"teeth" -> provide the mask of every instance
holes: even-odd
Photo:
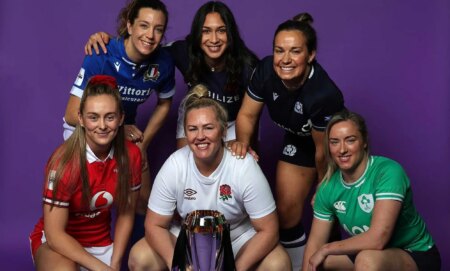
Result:
[[[203,149],[207,147],[209,145],[207,144],[198,144],[197,147],[201,149]]]
[[[293,67],[285,67],[281,66],[281,69],[284,71],[290,71],[294,69]]]
[[[220,50],[220,46],[210,46],[208,47],[210,51],[215,52],[219,51]]]

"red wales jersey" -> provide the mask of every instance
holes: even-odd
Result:
[[[66,232],[73,237],[84,247],[97,247],[106,246],[112,243],[110,234],[111,226],[111,208],[113,204],[118,180],[118,172],[116,160],[113,155],[114,151],[113,148],[106,159],[102,161],[95,156],[91,149],[87,145],[87,167],[91,192],[91,199],[89,205],[85,204],[82,199],[81,179],[76,183],[74,189],[70,182],[66,173],[60,181],[55,198],[52,197],[53,189],[53,185],[52,181],[47,180],[44,188],[43,197],[44,203],[53,205],[57,207],[69,209],[68,223],[66,228]],[[139,148],[131,142],[127,141],[126,146],[128,150],[130,159],[130,168],[132,175],[130,182],[131,191],[139,190],[141,183],[141,154]],[[38,238],[42,240],[44,227],[43,217],[42,216],[31,235],[32,243],[34,238]]]

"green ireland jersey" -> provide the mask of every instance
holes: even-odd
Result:
[[[377,156],[370,156],[367,166],[363,174],[356,182],[349,184],[343,180],[341,172],[337,170],[328,181],[322,183],[317,193],[314,206],[314,217],[317,219],[331,221],[337,218],[342,227],[352,236],[365,232],[370,228],[372,215],[376,201],[385,200],[391,200],[400,201],[402,205],[391,239],[386,247],[393,247],[400,248],[412,251],[426,251],[434,245],[432,238],[428,231],[424,222],[414,207],[412,199],[412,193],[409,180],[403,168],[396,162],[388,158]]]

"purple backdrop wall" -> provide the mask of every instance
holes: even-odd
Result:
[[[284,0],[272,1],[234,1],[225,1],[234,12],[245,41],[259,56],[270,54],[273,31],[279,23],[301,11],[308,11],[314,16],[319,38],[318,59],[343,91],[348,107],[363,114],[368,121],[374,153],[394,158],[405,167],[411,179],[416,205],[424,218],[442,253],[444,263],[443,270],[449,270],[450,239],[446,233],[450,227],[450,186],[448,182],[450,153],[450,2],[444,0],[424,1],[392,1],[388,0],[368,1],[349,0],[297,1]],[[0,139],[0,231],[1,235],[0,256],[3,270],[33,270],[29,252],[28,235],[41,212],[41,193],[44,166],[50,154],[62,140],[62,120],[70,87],[76,76],[83,57],[83,45],[92,32],[102,30],[114,33],[115,17],[124,2],[107,0],[66,2],[57,0],[35,1],[16,0],[0,2],[0,79],[3,101],[0,111],[2,137]],[[183,83],[178,78],[178,91],[170,118],[150,148],[149,153],[154,175],[165,159],[175,148],[174,136],[177,104],[185,91]],[[194,12],[205,1],[178,0],[166,1],[171,15],[167,37],[168,41],[183,37],[187,33]],[[272,144],[262,144],[260,153],[262,157],[261,166],[273,180],[274,161],[279,149]],[[276,142],[282,133],[264,116],[260,131],[263,143],[271,139]],[[154,103],[152,98],[141,111],[140,124],[151,113]]]

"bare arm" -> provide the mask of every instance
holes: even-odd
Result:
[[[72,126],[76,126],[78,123],[78,115],[80,103],[80,98],[76,96],[72,95],[70,95],[66,108],[65,114],[64,118],[67,123]]]
[[[236,141],[229,144],[229,148],[230,148],[234,156],[241,157],[245,157],[250,145],[251,138],[263,107],[265,103],[255,101],[246,94],[245,95],[236,120]]]
[[[329,238],[331,230],[332,230],[333,222],[321,220],[314,218],[313,220],[311,229],[304,253],[303,260],[303,264],[302,271],[316,270],[313,268],[317,268],[317,266],[311,266],[309,263],[310,257],[324,245],[326,244]]]
[[[93,48],[97,56],[100,52],[100,47],[105,54],[107,53],[106,43],[107,45],[110,39],[110,35],[108,33],[104,32],[98,32],[91,35],[84,48],[86,56],[87,55],[91,55],[93,54],[92,50]]]
[[[172,102],[171,98],[167,99],[163,99],[159,98],[156,106],[153,112],[151,117],[148,122],[143,134],[142,147],[141,149],[146,150],[148,146],[156,134],[162,126],[168,115]]]
[[[161,257],[164,261],[170,270],[172,263],[173,253],[175,246],[175,244],[172,239],[169,230],[169,226],[173,216],[166,216],[160,215],[148,209],[145,222],[145,237],[147,241],[151,248],[155,250]]]
[[[122,259],[126,249],[131,232],[133,227],[134,221],[135,209],[139,191],[134,191],[130,193],[131,202],[129,207],[126,211],[120,212],[118,214],[115,225],[114,242],[114,248],[111,260],[111,266],[116,270],[120,270]]]
[[[65,229],[67,225],[69,212],[67,208],[53,207],[51,210],[51,206],[44,204],[44,229],[48,245],[51,249],[77,263],[78,264],[91,270],[114,270],[87,252],[78,241],[76,241],[73,237],[66,233]]]
[[[355,254],[363,250],[383,250],[391,238],[396,222],[397,218],[401,209],[402,203],[394,200],[380,200],[375,202],[375,204],[372,218],[370,228],[365,232],[344,240],[330,243],[324,245],[312,255],[309,261],[311,265],[317,265],[317,263],[322,261],[329,255],[340,255]]]
[[[277,244],[278,240],[278,219],[276,211],[264,217],[257,219],[252,219],[251,222],[253,226],[257,233],[241,248],[236,258],[236,270],[248,270],[255,266],[258,263],[274,249]]]

